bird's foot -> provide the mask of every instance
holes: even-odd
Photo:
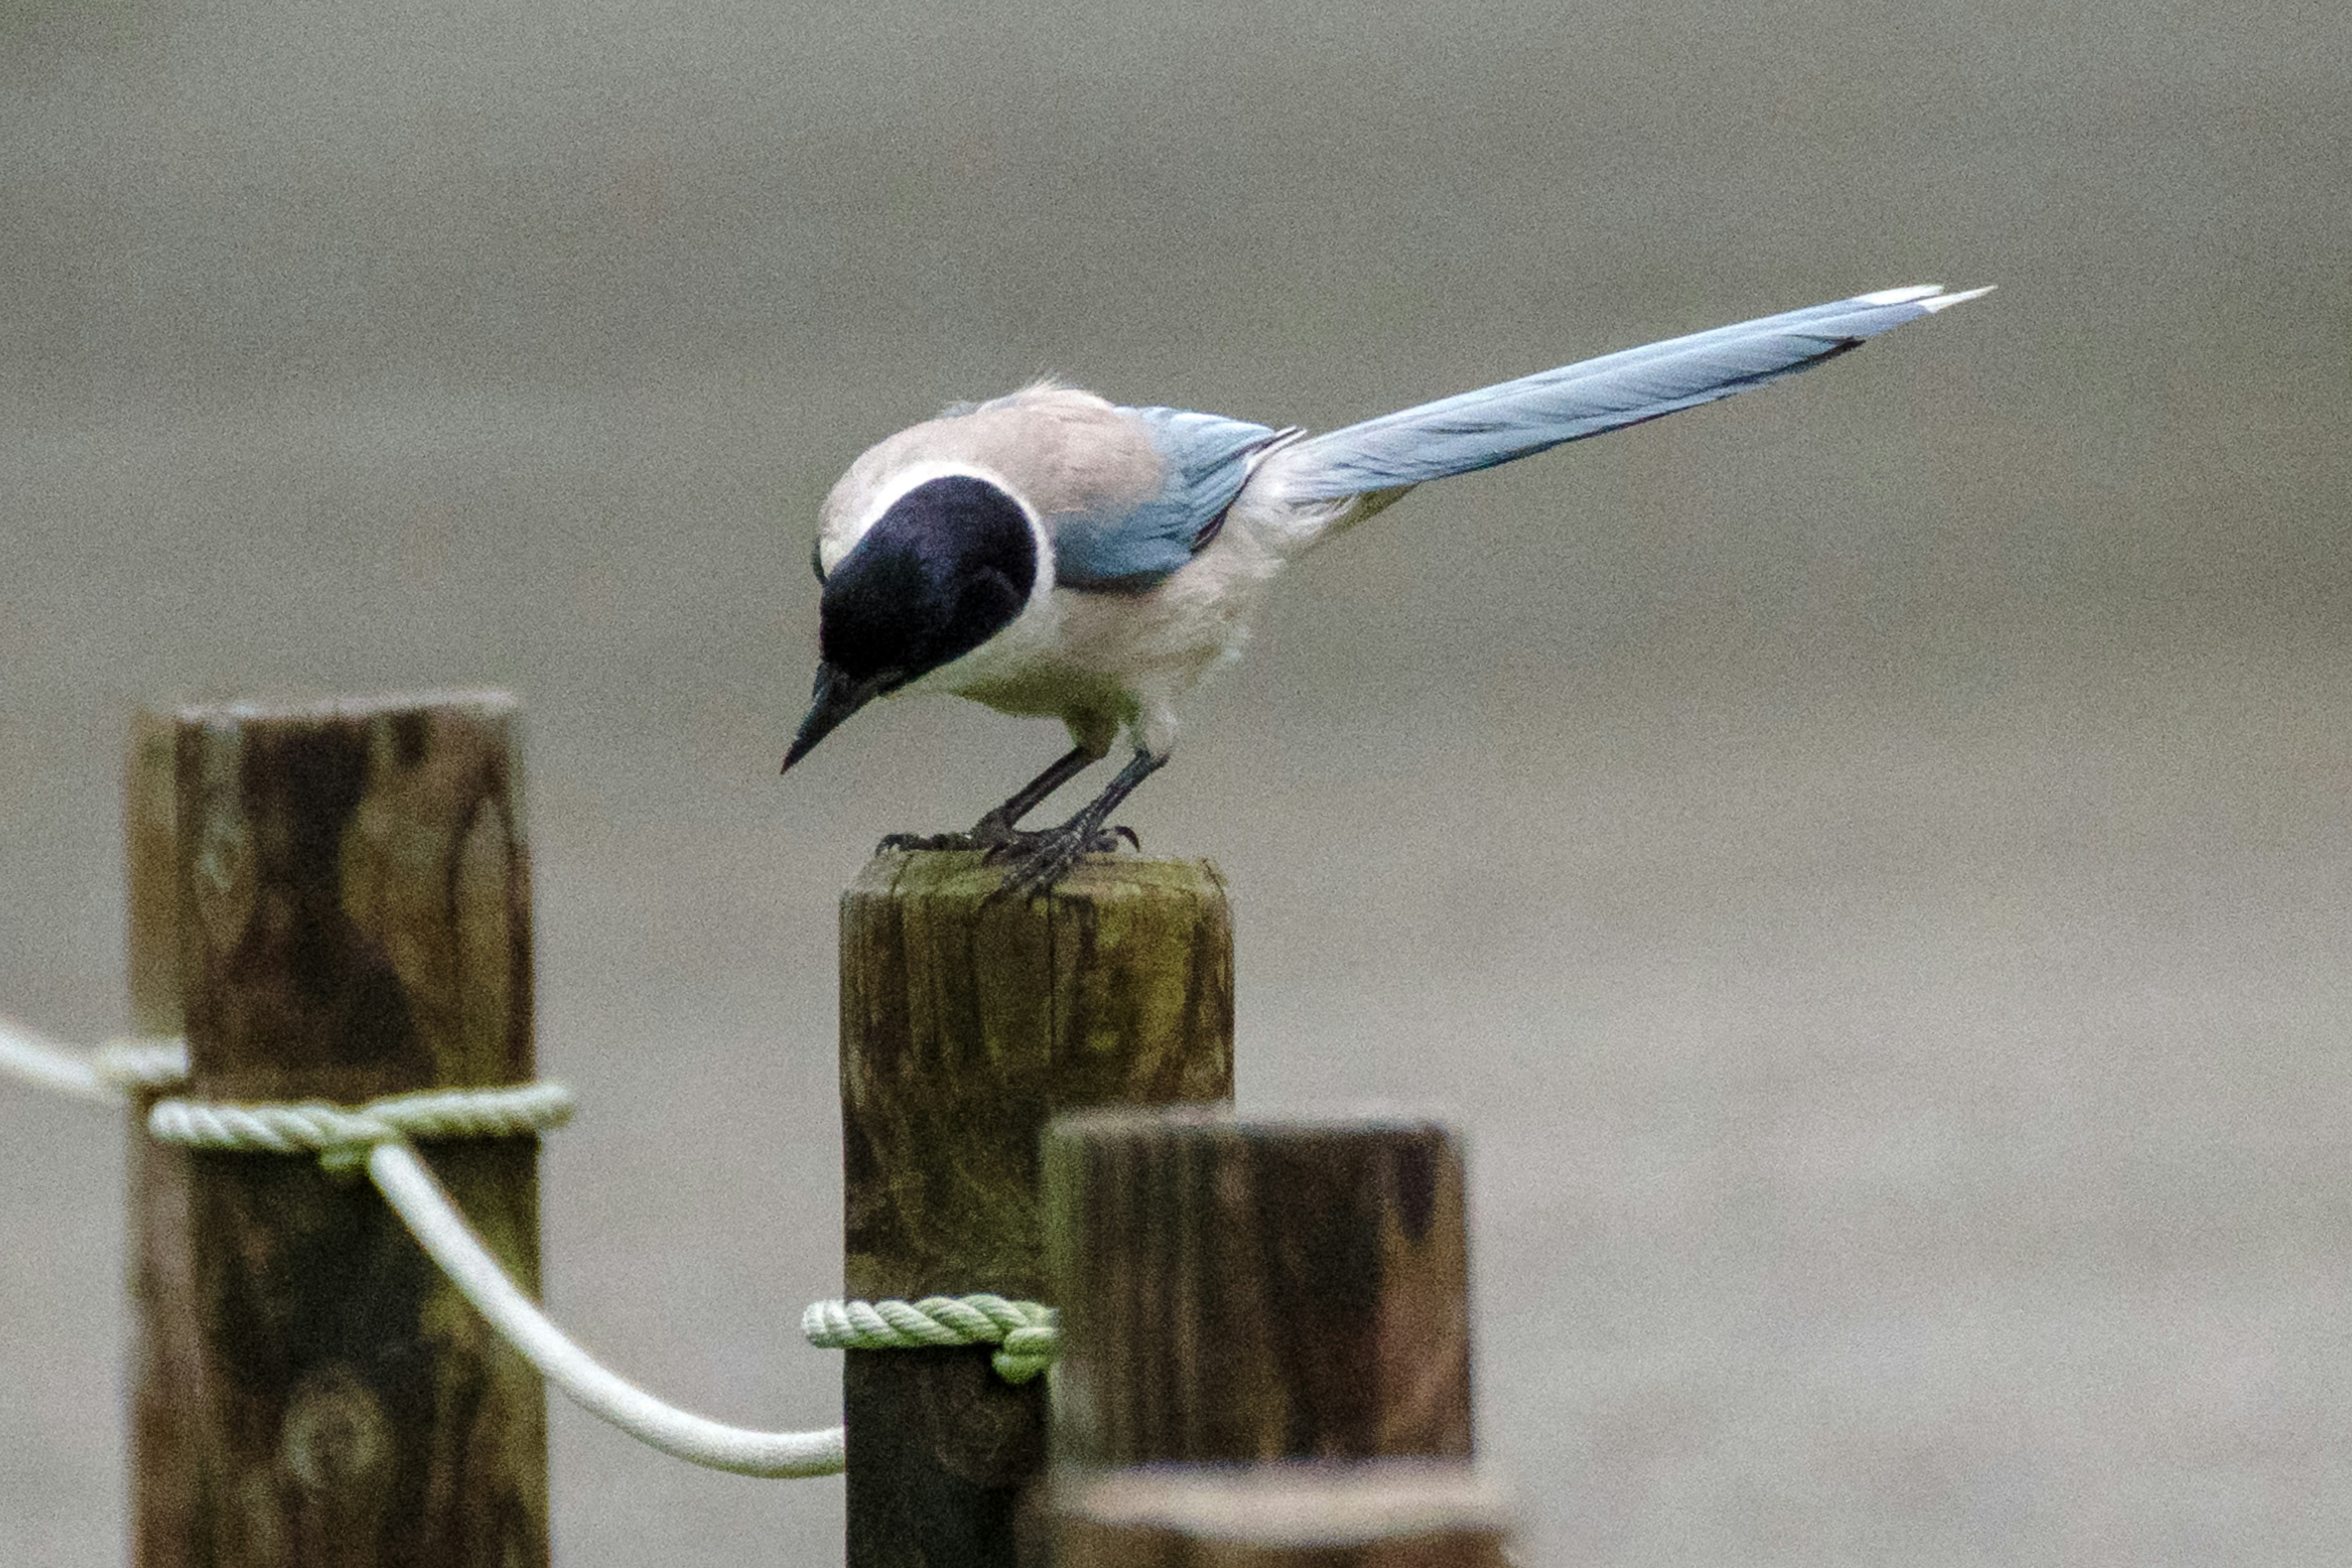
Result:
[[[929,835],[894,833],[884,837],[877,844],[876,856],[898,852],[919,851],[944,851],[982,849],[992,847],[992,842],[982,840],[968,833],[954,833]]]
[[[877,844],[876,855],[902,851],[995,851],[1016,844],[1035,835],[1015,828],[1001,809],[988,813],[968,832],[925,835],[898,833],[887,836]]]
[[[1001,896],[1034,897],[1047,892],[1066,877],[1087,853],[1116,853],[1123,842],[1139,851],[1139,839],[1131,828],[1122,826],[1100,827],[1080,820],[1043,830],[1018,832],[988,851],[989,861],[1006,865],[1009,872],[1000,890]]]

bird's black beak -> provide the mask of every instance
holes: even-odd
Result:
[[[825,736],[861,708],[891,688],[887,674],[861,679],[850,677],[832,663],[821,663],[816,675],[811,705],[784,759],[780,772],[787,772]]]

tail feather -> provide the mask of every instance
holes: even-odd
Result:
[[[1935,285],[1888,289],[1645,345],[1423,405],[1302,441],[1279,454],[1283,494],[1294,502],[1336,501],[1492,467],[1570,441],[1628,426],[1770,383],[1849,351],[1874,335],[1990,291],[1986,289],[1948,294]]]

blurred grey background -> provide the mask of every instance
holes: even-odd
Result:
[[[2352,1077],[2347,1077],[2352,347],[2352,16],[2338,3],[1995,5],[1336,0],[1171,7],[563,0],[4,0],[0,30],[0,1011],[88,1038],[121,1025],[119,752],[131,706],[169,699],[501,683],[527,700],[545,1065],[586,1103],[547,1157],[551,1299],[583,1340],[671,1398],[763,1425],[833,1420],[835,1366],[796,1336],[799,1305],[838,1286],[833,900],[880,833],[963,824],[1059,749],[1057,731],[943,704],[877,710],[779,782],[814,646],[806,541],[820,496],[862,446],[941,405],[1054,370],[1118,397],[1321,426],[1609,349],[1895,283],[2004,287],[1784,386],[1424,492],[1295,572],[1247,663],[1196,702],[1180,759],[1125,814],[1153,849],[1214,856],[1236,890],[1244,1106],[1434,1105],[1473,1140],[1483,1447],[1524,1501],[1534,1563],[2294,1563],[2352,1547]],[[13,1561],[105,1565],[122,1553],[119,1133],[106,1118],[0,1086],[0,1512]],[[839,1487],[712,1477],[653,1456],[555,1403],[553,1483],[561,1563],[824,1563],[838,1550]]]

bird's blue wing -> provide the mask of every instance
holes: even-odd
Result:
[[[1055,519],[1054,545],[1056,581],[1084,590],[1137,591],[1150,587],[1181,567],[1214,535],[1225,511],[1248,478],[1255,456],[1283,434],[1265,426],[1161,406],[1121,410],[1144,423],[1165,468],[1158,495],[1121,511],[1066,514]]]
[[[1284,490],[1297,501],[1327,500],[1411,485],[1500,464],[1577,439],[1642,422],[1773,382],[1853,348],[1865,339],[1981,293],[1945,294],[1932,286],[1885,290],[1634,348],[1411,408],[1303,441],[1285,453]]]

